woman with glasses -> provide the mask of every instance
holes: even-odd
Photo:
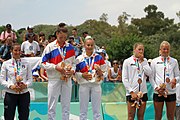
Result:
[[[108,71],[108,78],[110,82],[118,82],[122,81],[122,72],[120,68],[119,67],[118,61],[116,60],[114,60],[113,63],[113,67],[111,67]]]
[[[170,120],[174,120],[174,116],[176,107],[176,83],[178,83],[180,75],[179,70],[178,63],[176,59],[169,56],[170,52],[170,46],[169,42],[165,41],[163,41],[160,45],[160,52],[159,50],[160,56],[158,57],[153,59],[151,63],[152,75],[149,79],[154,89],[154,93],[153,97],[155,112],[155,120],[161,120],[164,103],[165,101],[166,107],[166,111],[167,119]]]
[[[126,89],[126,96],[128,112],[128,120],[134,120],[136,111],[137,109],[137,116],[138,120],[144,120],[144,114],[146,107],[146,102],[148,99],[147,95],[147,91],[146,80],[147,76],[150,76],[152,72],[150,67],[147,61],[148,60],[144,58],[144,45],[141,43],[135,43],[133,47],[133,52],[134,54],[130,57],[124,60],[122,71],[122,80],[124,85]]]

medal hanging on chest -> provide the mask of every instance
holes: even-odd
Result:
[[[19,87],[20,85],[21,84],[23,79],[21,75],[20,77],[21,65],[21,60],[17,61],[18,60],[13,60],[12,58],[12,65],[14,70],[14,74],[16,82],[16,83]],[[15,66],[15,64],[16,64],[16,65]],[[19,90],[19,92],[20,92],[20,91]]]
[[[56,43],[58,47],[58,49],[60,53],[62,60],[63,62],[65,60],[66,54],[66,46],[64,45],[65,46],[61,48],[59,44],[58,46],[58,43]]]
[[[84,60],[87,67],[89,73],[92,73],[92,70],[93,68],[95,55],[93,55],[93,56],[88,58],[84,57]]]
[[[169,72],[169,64],[170,58],[168,56],[167,58],[165,57],[166,58],[161,57],[162,62],[163,60],[164,68],[164,83],[167,82],[165,83],[170,83]]]

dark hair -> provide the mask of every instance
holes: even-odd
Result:
[[[11,28],[12,27],[11,24],[7,24],[6,27],[7,28]]]
[[[66,26],[66,24],[64,23],[59,23],[58,27],[59,26],[61,28]]]
[[[22,46],[18,43],[13,43],[12,47],[11,45],[11,50],[13,50],[15,46]]]
[[[76,28],[71,29],[77,31],[77,28]]]
[[[58,33],[62,32],[63,33],[68,33],[68,29],[66,28],[61,28],[57,30],[56,33],[58,32]]]
[[[44,36],[46,35],[42,32],[40,32],[39,35],[39,37]]]
[[[48,38],[49,41],[51,39],[53,35],[49,35]]]
[[[85,35],[83,34],[88,34],[88,32],[86,31],[81,34]]]

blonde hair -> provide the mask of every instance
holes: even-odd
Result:
[[[139,45],[142,45],[144,47],[143,43],[137,42],[139,43],[135,43],[133,46],[134,51]]]
[[[86,45],[86,41],[89,40],[93,41],[95,46],[95,42],[93,38],[92,37],[88,37],[85,39],[85,43]]]
[[[161,41],[160,48],[161,49],[163,45],[168,45],[170,49],[170,43],[167,41],[163,41],[162,43]]]

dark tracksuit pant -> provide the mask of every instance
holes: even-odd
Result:
[[[29,119],[29,115],[30,99],[30,94],[31,93],[27,92],[23,94],[14,94],[6,92],[4,100],[4,116],[5,120],[14,120],[15,113],[16,109],[16,105],[18,109],[18,116],[19,120],[27,120]]]

